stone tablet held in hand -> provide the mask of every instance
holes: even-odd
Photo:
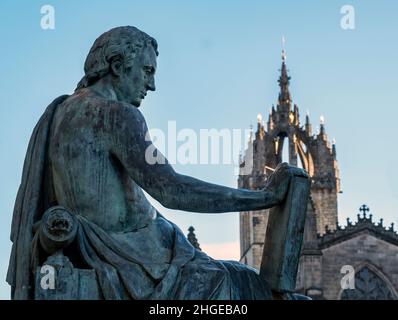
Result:
[[[292,178],[285,201],[279,205],[272,208],[270,212],[263,251],[263,256],[260,271],[260,275],[262,275],[270,285],[272,290],[283,293],[288,292],[292,292],[295,290],[296,278],[303,239],[305,221],[307,205],[310,191],[310,180],[306,177],[295,174]]]

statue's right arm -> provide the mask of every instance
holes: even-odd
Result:
[[[131,105],[118,103],[111,110],[113,122],[110,127],[109,138],[109,149],[111,153],[124,167],[132,179],[149,194],[167,208],[196,212],[211,213],[252,210],[258,210],[274,206],[283,199],[287,189],[288,182],[280,184],[280,188],[267,189],[256,191],[241,189],[236,189],[205,182],[176,172],[161,153],[151,142],[146,123],[140,111]]]

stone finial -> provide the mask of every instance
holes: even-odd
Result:
[[[334,159],[338,158],[337,157],[336,145],[336,141],[334,138],[332,141],[332,154]]]
[[[363,204],[359,209],[359,212],[360,210],[363,214],[363,217],[365,220],[366,216],[366,212],[369,212],[369,207],[367,205]]]
[[[188,230],[189,232],[187,236],[188,240],[192,245],[194,247],[199,250],[201,250],[200,245],[198,241],[194,232],[195,230],[193,226],[190,226]]]
[[[309,116],[309,112],[307,109],[305,124],[305,129],[308,136],[312,136],[312,127]]]
[[[270,109],[269,113],[269,117],[267,125],[267,131],[270,132],[274,129],[273,115],[275,111],[274,106],[275,105],[272,105],[272,109]]]

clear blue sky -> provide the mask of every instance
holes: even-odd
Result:
[[[232,1],[132,1],[21,1],[0,1],[0,14],[1,55],[0,64],[0,151],[1,184],[0,188],[0,298],[9,298],[9,287],[4,283],[10,248],[9,235],[12,212],[28,141],[33,128],[44,109],[55,97],[65,93],[71,93],[83,74],[84,59],[95,38],[112,27],[123,25],[134,25],[158,39],[160,53],[158,61],[157,91],[148,95],[141,108],[150,128],[160,128],[166,131],[168,121],[177,120],[177,129],[190,128],[198,131],[202,128],[246,128],[255,123],[258,112],[266,114],[277,98],[278,90],[277,80],[280,63],[281,35],[286,37],[287,62],[291,77],[291,93],[302,114],[308,109],[315,128],[321,114],[326,117],[326,129],[330,139],[336,138],[343,193],[339,198],[339,217],[355,219],[359,206],[363,203],[368,204],[376,219],[383,217],[386,223],[398,222],[398,171],[393,167],[397,162],[398,152],[396,136],[398,113],[397,19],[398,1]],[[214,216],[177,212],[162,211],[185,231],[190,224],[195,225],[200,243],[221,243],[237,241],[239,237],[238,214],[233,213]],[[176,165],[177,171],[205,180],[231,186],[237,186],[233,167],[228,165]],[[348,31],[340,28],[340,8],[346,4],[354,5],[356,15],[356,29]],[[55,6],[56,30],[41,30],[40,25],[40,7],[46,4]]]

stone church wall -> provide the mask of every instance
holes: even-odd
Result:
[[[344,275],[340,271],[344,265],[351,265],[357,273],[364,265],[368,264],[378,272],[378,275],[393,286],[396,294],[398,290],[398,247],[385,241],[378,239],[364,231],[356,237],[337,244],[323,250],[322,263],[322,282],[323,294],[326,299],[339,299],[341,292],[341,280]],[[398,300],[398,295],[394,297]]]

